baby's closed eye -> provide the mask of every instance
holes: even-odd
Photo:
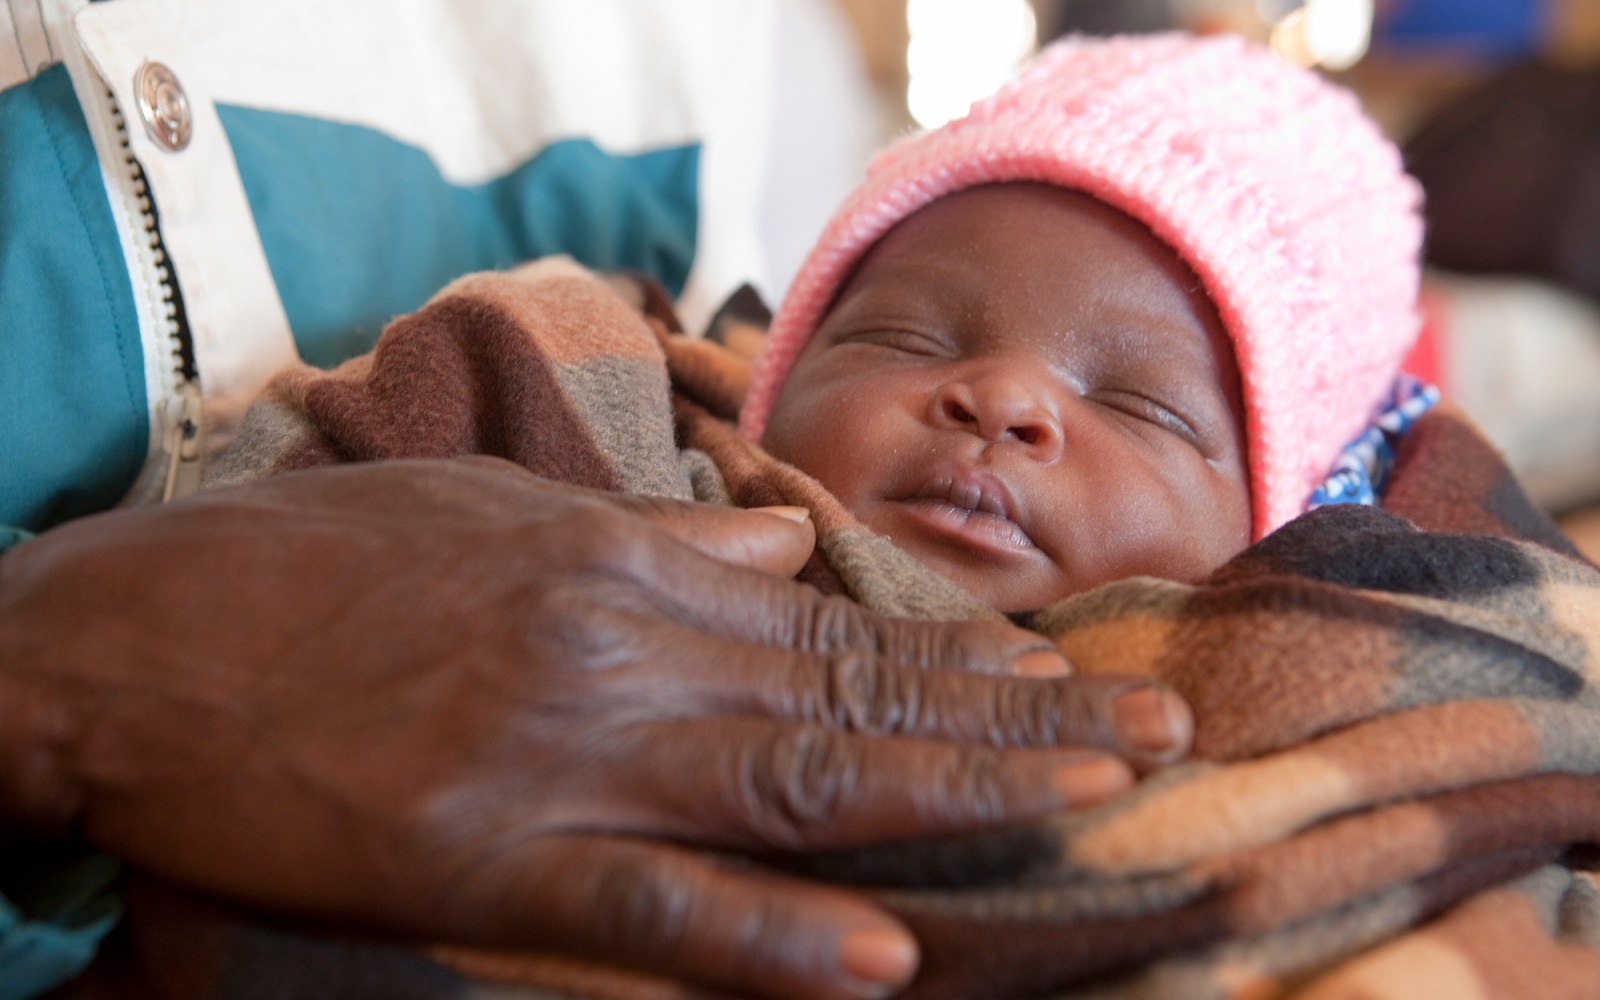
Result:
[[[843,345],[855,345],[880,348],[905,354],[930,357],[943,357],[951,355],[954,349],[948,340],[934,333],[904,328],[878,328],[859,331],[840,337],[836,343]]]
[[[1116,388],[1093,390],[1085,394],[1087,398],[1104,406],[1112,411],[1158,427],[1173,434],[1198,447],[1201,435],[1195,425],[1173,406],[1152,395],[1140,391]]]

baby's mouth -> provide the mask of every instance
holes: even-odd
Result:
[[[985,551],[1003,554],[1035,549],[1035,544],[1024,529],[1013,519],[1014,503],[1004,482],[993,476],[965,470],[938,473],[901,501],[908,513],[938,533]]]

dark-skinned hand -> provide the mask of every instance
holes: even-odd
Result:
[[[742,994],[788,998],[881,996],[909,980],[918,958],[908,931],[866,900],[841,889],[714,862],[691,846],[754,852],[832,850],[1022,822],[1106,798],[1132,782],[1129,764],[1182,754],[1191,735],[1188,713],[1172,694],[1136,681],[1073,677],[1037,636],[1002,626],[891,621],[788,581],[815,543],[809,522],[766,513],[595,494],[546,482],[506,463],[479,460],[363,464],[292,474],[171,504],[94,516],[48,532],[0,558],[0,819],[46,834],[71,829],[146,870],[252,905],[457,942],[583,955]]]

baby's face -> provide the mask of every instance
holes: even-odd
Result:
[[[1039,184],[1001,184],[966,190],[935,202],[895,226],[865,257],[794,366],[772,413],[762,444],[772,453],[816,477],[862,522],[1001,611],[1030,610],[1106,582],[1135,575],[1197,581],[1249,544],[1251,521],[1239,378],[1226,333],[1198,281],[1172,250],[1131,218],[1087,196]]]

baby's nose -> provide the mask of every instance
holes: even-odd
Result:
[[[1014,443],[1027,449],[1031,456],[1041,461],[1051,461],[1060,456],[1064,437],[1060,419],[1045,390],[1031,380],[997,372],[987,372],[973,378],[951,380],[939,387],[930,403],[934,422],[942,427],[970,432],[992,443]]]

